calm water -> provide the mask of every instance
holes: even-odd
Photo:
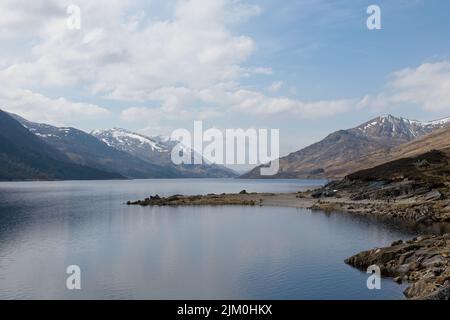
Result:
[[[284,192],[301,190],[313,184],[318,185],[321,181],[180,180],[137,180],[135,181],[0,183],[0,299],[43,299],[48,298],[69,299],[90,298],[113,299],[358,299],[403,298],[402,287],[387,279],[382,281],[382,290],[371,291],[366,288],[367,275],[343,264],[344,259],[362,250],[390,244],[394,240],[411,237],[417,232],[341,214],[328,214],[291,208],[253,207],[145,208],[124,206],[123,202],[142,198],[155,193],[162,195],[237,192],[243,189],[250,191]],[[82,268],[82,291],[70,291],[65,288],[67,266],[76,264]]]

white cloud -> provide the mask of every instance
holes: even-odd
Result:
[[[84,120],[108,115],[109,111],[96,105],[85,103],[80,103],[69,101],[64,98],[59,98],[53,99],[38,93],[33,92],[29,90],[17,89],[9,87],[0,86],[0,104],[1,108],[9,112],[16,113],[32,121],[41,122],[57,125],[64,125],[66,120]]]
[[[450,61],[442,61],[433,63],[425,63],[416,68],[408,68],[392,73],[385,90],[377,95],[371,97],[367,96],[362,102],[362,106],[368,106],[377,110],[384,110],[392,108],[412,105],[417,106],[427,111],[450,111]]]
[[[294,115],[299,118],[314,118],[327,117],[351,110],[359,103],[354,100],[331,100],[304,102],[283,97],[269,97],[259,92],[235,88],[234,90],[226,90],[216,87],[209,90],[192,91],[185,88],[165,88],[158,91],[152,98],[163,100],[162,105],[158,107],[142,107],[128,108],[121,113],[122,120],[133,123],[148,126],[155,126],[161,123],[174,122],[182,120],[186,121],[201,120],[221,117],[226,113],[239,115],[243,114],[260,117],[277,115],[281,116],[286,115],[290,116]]]
[[[230,100],[236,111],[241,111],[252,114],[261,115],[294,114],[301,118],[314,118],[328,116],[332,116],[336,114],[348,111],[356,105],[356,101],[347,99],[335,100],[328,100],[308,102],[304,102],[283,97],[278,97],[272,98],[258,92],[246,90],[238,90],[230,95]]]
[[[202,88],[222,82],[232,81],[242,76],[247,71],[240,65],[256,50],[252,38],[242,35],[234,35],[227,27],[230,18],[239,8],[243,9],[240,19],[259,13],[256,7],[247,7],[235,1],[192,0],[179,2],[172,18],[164,20],[154,20],[131,18],[119,13],[127,12],[118,1],[108,1],[107,7],[111,9],[105,11],[106,1],[94,2],[85,0],[79,2],[82,9],[82,27],[80,31],[68,30],[65,19],[52,19],[40,33],[40,42],[33,47],[34,61],[14,64],[2,72],[3,78],[12,77],[15,83],[22,85],[64,86],[81,84],[89,86],[93,93],[104,95],[114,99],[135,100],[146,100],[150,91],[169,86],[184,86],[192,88]]]
[[[65,14],[63,3],[53,0],[35,0],[31,1],[27,0],[1,0],[0,5],[1,18],[0,21],[0,38],[5,37],[10,38],[24,32],[35,34],[35,32],[41,28],[51,19],[61,17]]]
[[[294,114],[305,118],[329,116],[350,110],[356,101],[350,100],[339,100],[307,102],[284,97],[270,97],[254,89],[245,89],[239,82],[244,78],[255,76],[271,76],[274,70],[266,66],[248,66],[248,60],[257,49],[253,39],[246,35],[237,33],[233,26],[261,13],[260,6],[246,4],[238,0],[185,0],[173,2],[173,13],[163,18],[149,17],[142,13],[142,1],[128,2],[119,0],[77,1],[81,9],[81,30],[69,30],[66,23],[67,15],[65,8],[72,2],[68,0],[46,2],[39,0],[28,8],[23,0],[15,8],[12,1],[6,0],[1,7],[10,18],[4,23],[7,33],[14,24],[27,24],[33,14],[32,33],[36,36],[29,46],[29,56],[0,70],[0,83],[4,82],[15,88],[20,95],[17,101],[3,97],[4,103],[31,115],[33,119],[46,118],[48,122],[61,121],[66,117],[79,116],[84,112],[89,116],[101,116],[106,110],[94,105],[72,103],[64,99],[50,99],[36,92],[41,88],[49,92],[54,88],[75,89],[86,88],[92,96],[140,103],[149,107],[128,108],[121,113],[122,120],[147,125],[157,125],[165,121],[176,121],[182,119],[201,119],[218,117],[228,112],[244,113],[256,115]],[[273,83],[269,91],[273,94],[281,89],[283,82]],[[31,34],[28,29],[24,34]]]
[[[272,68],[266,67],[258,67],[250,69],[249,70],[250,73],[265,75],[272,75],[273,73],[273,72]]]
[[[391,101],[395,103],[413,103],[421,106],[426,110],[431,111],[450,110],[450,62],[444,61],[445,62],[427,63],[422,65],[415,69],[405,69],[393,74],[390,86],[394,92],[391,96]]]
[[[169,112],[162,107],[131,107],[122,111],[120,116],[123,121],[144,126],[160,126],[165,123],[177,123],[181,121],[187,121],[202,120],[219,117],[224,114],[219,109],[203,108],[196,108],[190,109],[184,108],[171,112]],[[163,127],[168,127],[167,125]]]

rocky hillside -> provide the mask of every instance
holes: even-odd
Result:
[[[76,180],[109,179],[124,179],[121,175],[74,163],[67,155],[52,146],[37,136],[33,134],[8,114],[0,110],[0,180]]]
[[[429,224],[450,222],[450,148],[440,150],[433,150],[417,156],[399,159],[368,169],[351,174],[341,181],[329,184],[326,188],[336,195],[345,193],[350,194],[351,199],[363,202],[369,200],[374,203],[381,200],[387,203],[377,205],[372,204],[368,213],[372,215],[404,219],[415,222]],[[408,241],[397,241],[389,247],[383,248],[377,248],[360,253],[347,259],[346,263],[365,271],[369,265],[379,265],[384,276],[393,277],[396,282],[406,282],[410,284],[404,292],[405,296],[411,299],[425,299],[448,300],[450,296],[450,234],[419,237]],[[422,146],[425,140],[416,142]]]
[[[107,144],[109,146],[127,153],[146,162],[170,168],[180,177],[187,178],[228,178],[235,177],[237,174],[233,171],[222,166],[210,164],[205,161],[201,164],[174,165],[171,160],[171,151],[178,142],[167,139],[162,139],[158,137],[153,138],[124,129],[120,128],[114,128],[105,130],[95,130],[91,132],[93,136]],[[193,156],[198,157],[202,156],[193,152]]]
[[[341,180],[330,183],[313,194],[315,198],[345,198],[352,202],[352,210],[347,210],[344,203],[336,203],[329,208],[333,210],[346,211],[365,212],[370,215],[406,220],[410,222],[431,224],[437,222],[450,222],[450,149],[443,150],[433,150],[417,156],[399,159],[370,168],[353,173]],[[320,203],[318,209],[324,204]]]
[[[416,156],[433,150],[441,150],[450,148],[450,128],[448,125],[447,127],[434,131],[431,133],[416,139],[406,144],[387,149],[381,149],[377,150],[351,162],[337,164],[327,172],[332,176],[337,177],[341,174],[369,168],[379,165],[383,163],[403,158]]]
[[[169,158],[173,143],[159,138],[152,139],[124,129],[97,130],[89,134],[79,129],[68,127],[57,127],[47,124],[31,122],[15,114],[9,114],[33,134],[43,141],[57,150],[73,163],[113,173],[117,176],[136,179],[153,178],[210,178],[235,177],[235,172],[222,167],[208,164],[200,165],[175,166]]]
[[[267,178],[339,178],[361,168],[365,161],[361,161],[359,166],[353,163],[371,154],[378,153],[380,158],[385,157],[380,163],[389,159],[385,156],[394,148],[402,145],[447,126],[450,122],[450,118],[428,122],[422,122],[399,118],[389,115],[375,118],[355,128],[334,132],[321,141],[280,159],[280,170],[278,174]],[[243,176],[241,178],[261,178],[258,167]]]
[[[178,176],[176,171],[172,168],[168,168],[146,162],[127,153],[111,147],[89,134],[77,129],[64,127],[62,128],[40,123],[34,123],[16,115],[11,115],[32,133],[62,153],[74,163],[106,171],[115,173],[128,178],[172,178]]]

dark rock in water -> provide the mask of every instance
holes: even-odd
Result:
[[[239,194],[247,194],[247,191],[245,190],[241,190],[243,191],[239,192]]]
[[[393,279],[396,283],[401,284],[402,282],[402,278],[401,277],[397,277]]]

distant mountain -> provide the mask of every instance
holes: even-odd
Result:
[[[398,118],[391,115],[384,115],[371,120],[353,129],[348,130],[358,135],[378,139],[380,138],[388,141],[392,140],[391,143],[395,145],[402,141],[404,142],[408,142],[433,131],[444,127],[450,123],[450,117],[444,119],[426,122],[422,122],[414,120],[410,120],[403,118]]]
[[[115,129],[101,130],[93,130],[90,134],[99,140],[100,140],[109,146],[118,150],[125,152],[148,162],[167,165],[167,160],[170,156],[170,149],[153,139],[137,133],[132,132],[128,130],[119,128],[113,128]]]
[[[408,158],[415,157],[419,155],[427,153],[433,150],[450,150],[450,126],[443,127],[445,128],[435,130],[431,133],[425,135],[413,140],[408,143],[397,146],[390,149],[381,149],[364,156],[354,161],[342,164],[332,169],[337,172],[353,172],[368,169],[382,164],[386,162],[389,162],[404,158]]]
[[[128,178],[173,178],[179,175],[173,168],[169,168],[153,164],[146,162],[127,153],[116,149],[99,140],[93,136],[82,131],[74,128],[65,127],[61,128],[45,124],[31,122],[17,115],[13,115],[21,124],[31,132],[67,156],[72,162],[110,172],[114,172]]]
[[[82,180],[105,179],[124,179],[121,175],[116,173],[112,173],[73,163],[66,155],[33,134],[8,114],[0,110],[0,180]]]
[[[450,122],[450,118],[428,122],[423,122],[395,117],[391,115],[385,115],[373,119],[355,128],[334,132],[321,141],[280,159],[280,172],[274,176],[261,177],[259,167],[241,176],[241,178],[334,178],[343,177],[356,169],[350,164],[374,152],[383,152],[387,153],[393,148],[401,145],[446,126]]]
[[[91,132],[93,136],[107,144],[109,146],[127,153],[142,160],[147,162],[169,167],[176,171],[180,177],[187,178],[228,178],[238,176],[234,171],[218,165],[210,164],[205,161],[200,165],[189,164],[183,165],[174,165],[171,160],[171,151],[178,142],[168,139],[164,139],[160,137],[149,137],[121,128],[114,128],[105,130],[95,130]],[[200,155],[193,153],[195,157],[201,157]]]

